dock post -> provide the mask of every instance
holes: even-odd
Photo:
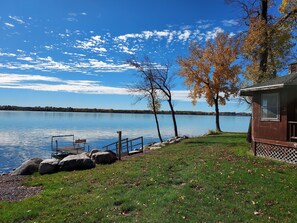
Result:
[[[118,151],[118,160],[121,160],[122,146],[122,132],[121,131],[117,131],[118,135],[118,149],[117,147]]]

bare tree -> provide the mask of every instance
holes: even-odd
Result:
[[[170,64],[169,66],[169,64],[165,64],[162,69],[157,69],[155,70],[156,72],[154,76],[154,81],[158,90],[161,92],[168,103],[170,108],[173,124],[175,137],[178,137],[178,132],[176,120],[175,116],[175,112],[172,100],[172,94],[171,90],[174,86],[173,82],[174,80],[174,76],[172,73],[170,76],[169,71]]]
[[[143,100],[141,99],[147,98],[148,100],[148,106],[153,112],[157,129],[158,135],[160,142],[164,142],[163,141],[160,130],[158,118],[157,113],[159,110],[161,105],[160,100],[158,97],[157,90],[153,81],[153,74],[152,69],[148,68],[146,69],[142,69],[138,68],[138,64],[135,61],[131,60],[126,61],[132,66],[137,68],[139,76],[139,82],[128,88],[132,92],[139,94],[139,96],[137,102]]]
[[[175,137],[178,137],[178,132],[175,114],[174,106],[172,100],[172,93],[171,91],[174,86],[173,87],[174,76],[173,74],[169,74],[169,69],[170,65],[168,64],[162,65],[162,66],[152,62],[147,56],[145,56],[142,62],[138,62],[135,58],[131,60],[128,61],[129,64],[134,67],[141,73],[143,74],[142,78],[147,80],[147,78],[151,79],[153,85],[156,91],[162,94],[164,99],[168,102],[170,109],[173,122],[174,129],[174,133]]]

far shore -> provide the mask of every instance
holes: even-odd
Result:
[[[152,114],[153,112],[149,110],[131,110],[109,109],[88,108],[84,108],[60,107],[49,107],[51,106],[41,107],[38,106],[34,107],[25,107],[17,106],[3,105],[5,106],[0,106],[0,111],[35,111],[56,112],[79,112],[100,113],[123,113],[144,114]],[[174,112],[178,115],[215,115],[215,113],[214,112],[192,111],[176,111]],[[240,112],[239,113],[235,112],[220,112],[221,117],[222,116],[248,116],[252,115],[250,113]],[[169,111],[159,111],[158,114],[171,114],[171,112]]]

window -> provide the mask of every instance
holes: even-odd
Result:
[[[261,120],[275,120],[275,121],[279,120],[279,94],[277,93],[271,93],[269,94],[262,94],[261,97]]]

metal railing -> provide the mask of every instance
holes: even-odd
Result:
[[[288,121],[289,131],[289,141],[296,141],[297,139],[297,121]]]
[[[142,152],[143,152],[143,136],[136,138],[130,140],[127,138],[121,140],[122,148],[122,152],[127,153],[125,154],[129,155],[131,151],[138,150]],[[117,150],[119,146],[118,141],[110,144],[106,145],[102,147],[103,149],[108,150],[117,151]]]
[[[108,150],[116,151],[118,147],[118,141],[112,143],[107,145],[106,145],[102,147],[103,149]],[[122,149],[125,148],[125,150],[128,146],[128,138],[123,139],[121,141],[122,145]]]
[[[51,156],[53,157],[57,156],[56,157],[62,156],[61,157],[72,154],[78,154],[83,152],[86,148],[86,143],[87,145],[86,139],[79,139],[75,140],[74,137],[73,133],[72,135],[60,135],[52,136],[51,139],[51,148],[52,152]]]

